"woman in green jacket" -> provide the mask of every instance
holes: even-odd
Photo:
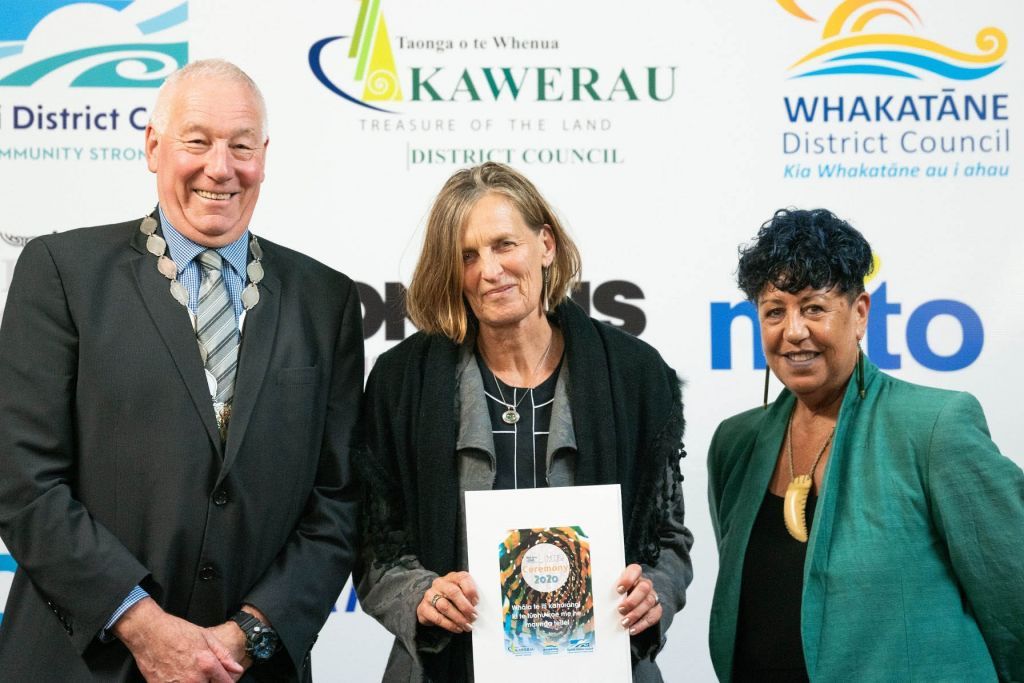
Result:
[[[871,249],[861,234],[826,210],[781,210],[761,228],[755,242],[741,252],[737,281],[757,309],[767,366],[786,387],[773,403],[765,405],[724,420],[715,433],[709,452],[709,498],[721,561],[709,625],[712,660],[721,681],[1024,680],[1024,473],[991,441],[980,404],[969,394],[916,386],[881,373],[860,351],[871,301],[862,284],[872,268]]]

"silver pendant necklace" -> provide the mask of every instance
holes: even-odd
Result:
[[[528,394],[532,393],[537,384],[524,390],[523,395],[518,402],[510,403],[505,399],[500,384],[493,370],[488,366],[497,387],[501,401],[506,406],[506,410],[502,413],[502,419],[506,424],[513,425],[520,421],[521,417],[518,408]],[[552,330],[548,343],[544,351],[531,376],[531,380],[536,377],[537,373],[542,366],[549,353],[554,337],[554,330]],[[515,400],[515,388],[513,388],[513,400]]]
[[[492,376],[498,389],[501,400],[506,406],[506,410],[502,414],[502,421],[511,425],[517,423],[521,418],[518,408],[528,394],[532,392],[532,389],[526,389],[519,401],[514,404],[508,403],[504,398],[500,383],[492,371]],[[515,388],[513,388],[513,399],[515,396]]]

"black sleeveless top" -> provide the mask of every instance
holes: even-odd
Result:
[[[803,653],[800,626],[804,564],[807,546],[791,537],[787,531],[783,519],[783,498],[767,491],[752,528],[744,561],[734,657],[733,681],[791,682],[809,680]],[[816,506],[816,496],[812,490],[807,501],[806,516],[810,531]]]

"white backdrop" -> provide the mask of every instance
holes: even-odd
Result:
[[[592,313],[653,343],[686,380],[687,456],[683,465],[695,574],[687,608],[677,617],[661,660],[667,680],[713,680],[705,639],[717,559],[706,506],[705,453],[717,422],[760,401],[762,372],[754,369],[754,337],[733,280],[737,250],[778,207],[827,207],[864,232],[881,261],[868,289],[876,296],[866,350],[884,368],[910,381],[971,391],[982,400],[995,441],[1019,463],[1024,463],[1018,389],[1024,382],[1018,341],[1024,332],[1024,271],[1020,267],[1021,151],[1013,146],[1015,103],[1024,77],[1009,45],[1024,33],[1024,4],[994,0],[964,2],[864,0],[850,17],[838,16],[839,0],[763,0],[741,3],[653,0],[640,4],[590,1],[483,3],[468,0],[367,2],[368,45],[365,75],[359,80],[360,53],[348,56],[361,8],[359,0],[314,0],[290,5],[222,0],[136,0],[75,3],[35,17],[35,2],[3,5],[0,31],[0,307],[23,241],[40,233],[143,216],[155,204],[155,186],[141,156],[144,119],[158,84],[187,48],[188,59],[222,56],[242,65],[261,86],[269,104],[271,141],[265,182],[253,231],[313,255],[362,283],[370,362],[413,328],[386,306],[412,272],[431,199],[450,172],[487,158],[511,162],[530,176],[560,211],[582,251]],[[313,653],[320,680],[374,680],[382,672],[391,638],[355,607],[346,588]],[[9,584],[13,561],[0,554],[0,600]],[[389,100],[367,99],[366,83],[397,97]]]

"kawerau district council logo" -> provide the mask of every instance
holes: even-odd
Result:
[[[378,106],[370,102],[402,101],[403,97],[393,56],[392,48],[384,16],[380,9],[380,0],[362,0],[356,25],[352,36],[330,36],[314,43],[309,52],[309,65],[316,78],[330,91],[350,102],[380,112],[395,113]],[[343,87],[325,73],[323,59],[324,48],[334,43],[342,43],[348,39],[347,59],[352,69],[351,85]],[[357,90],[362,83],[362,97],[357,97],[348,91]]]

